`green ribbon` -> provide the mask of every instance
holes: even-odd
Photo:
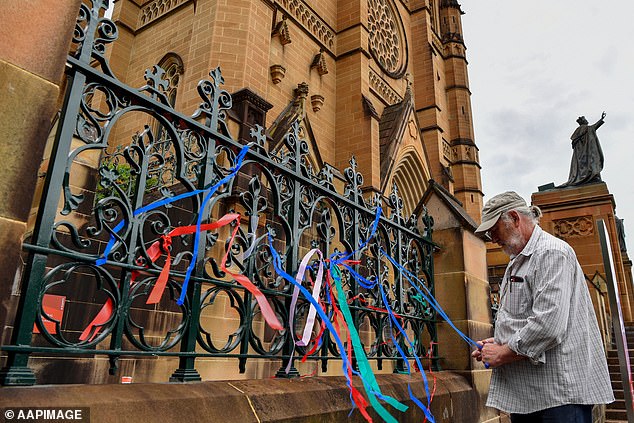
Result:
[[[357,361],[362,382],[370,403],[374,409],[385,422],[392,423],[399,423],[377,399],[378,396],[396,409],[402,412],[406,411],[409,407],[404,404],[389,396],[382,394],[364,350],[358,333],[355,326],[351,313],[346,300],[346,295],[343,289],[342,284],[340,270],[331,259],[330,266],[330,271],[336,288],[339,306],[346,322],[348,331],[349,331],[355,357]]]

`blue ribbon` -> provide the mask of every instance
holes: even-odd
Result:
[[[352,389],[352,381],[349,377],[349,369],[354,374],[360,374],[353,369],[347,356],[345,347],[329,318],[325,313],[317,301],[313,298],[311,293],[299,283],[293,277],[283,270],[280,257],[273,245],[273,239],[270,231],[268,235],[270,249],[273,259],[273,265],[276,272],[288,282],[297,287],[307,300],[314,306],[322,321],[327,327],[331,334],[332,334],[340,352],[342,360],[342,369],[347,381],[347,386]],[[351,397],[352,402],[356,405],[352,399]]]
[[[398,263],[379,246],[381,252],[407,279],[416,290],[438,313],[456,332],[460,337],[468,343],[480,348],[480,345],[457,328],[423,282],[408,270]],[[422,286],[426,293],[423,292],[418,285]]]
[[[199,209],[194,240],[192,259],[188,267],[180,296],[176,304],[183,305],[186,294],[189,280],[192,272],[195,266],[200,235],[200,229],[205,208],[211,198],[220,187],[231,180],[238,172],[249,148],[249,144],[242,147],[236,158],[236,162],[230,173],[211,187],[184,193],[173,197],[162,199],[140,208],[134,211],[133,216],[135,217],[141,214],[182,199],[194,196],[199,194],[206,193]],[[96,260],[96,265],[102,265],[107,262],[107,258],[116,242],[114,234],[121,230],[125,223],[125,218],[115,227],[110,235],[109,241],[104,251],[103,256]]]
[[[364,248],[370,241],[374,237],[377,230],[380,219],[382,212],[382,208],[379,206],[377,206],[375,217],[369,235],[364,242],[361,242],[358,248],[354,250],[347,254],[339,253],[333,254],[333,257],[331,257],[331,261],[334,257],[336,264],[340,264],[349,259]]]

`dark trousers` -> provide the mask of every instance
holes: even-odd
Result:
[[[563,405],[528,414],[511,414],[511,422],[514,423],[592,423],[592,405]]]

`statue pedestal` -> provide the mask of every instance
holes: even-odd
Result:
[[[605,183],[598,183],[537,192],[532,194],[532,204],[540,207],[543,213],[540,225],[546,231],[568,242],[575,251],[584,273],[594,287],[589,286],[599,323],[603,326],[601,321],[608,303],[602,299],[600,293],[605,290],[605,272],[596,224],[596,219],[603,219],[609,233],[620,297],[624,320],[628,323],[632,321],[632,313],[631,306],[634,302],[632,288],[627,282],[622,254],[619,245],[615,219],[615,210],[616,204]]]

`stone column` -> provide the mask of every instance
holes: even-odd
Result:
[[[57,109],[66,57],[70,44],[81,0],[3,0],[0,5],[0,85],[0,270],[0,322],[3,334],[0,344],[9,342],[12,330],[15,311],[20,291],[21,247],[38,175],[38,170],[53,117]]]
[[[456,327],[471,339],[478,340],[492,336],[493,332],[489,293],[489,284],[487,280],[486,250],[485,243],[473,233],[477,225],[457,201],[434,183],[435,193],[426,200],[427,209],[434,219],[433,241],[440,247],[434,257],[434,270],[436,298]],[[448,323],[441,321],[438,325],[438,350],[442,370],[451,370],[466,377],[477,394],[477,403],[469,405],[478,409],[478,422],[489,422],[498,421],[499,415],[496,410],[485,407],[489,386],[491,371],[470,357],[474,347],[463,340]]]

